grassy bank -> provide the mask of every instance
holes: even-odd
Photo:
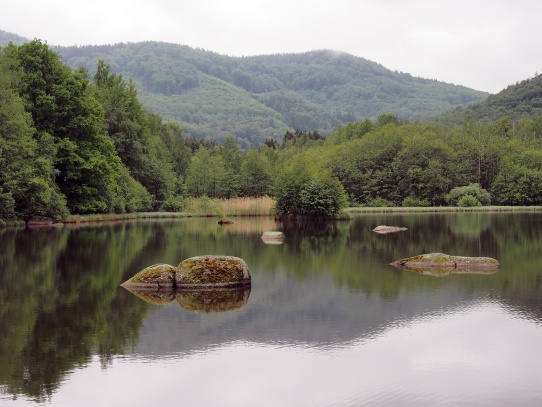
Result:
[[[144,219],[168,219],[192,217],[219,217],[223,218],[231,216],[268,216],[273,214],[273,209],[274,201],[270,197],[254,198],[214,199],[203,197],[201,198],[186,198],[182,212],[151,212],[137,213],[115,214],[72,215],[63,220],[63,223],[70,224],[102,222],[131,220]]]
[[[163,219],[180,218],[192,216],[193,215],[183,212],[146,212],[142,213],[109,214],[78,215],[71,215],[62,221],[62,223],[69,224],[87,223],[104,222],[121,221],[143,219]]]
[[[234,216],[268,216],[273,214],[274,201],[271,197],[251,198],[215,199],[203,198],[188,198],[185,202],[185,211],[195,216],[217,216],[221,217]]]
[[[274,215],[274,200],[269,197],[253,198],[213,199],[203,197],[201,198],[186,198],[183,212],[151,212],[116,214],[70,215],[61,223],[70,224],[107,222],[146,219],[169,219],[193,217],[218,217],[224,219],[228,217],[269,216]],[[358,207],[351,207],[344,210],[345,215],[351,215],[369,213],[437,213],[490,212],[527,212],[542,211],[542,206],[483,206],[479,207]],[[0,226],[10,227],[17,226],[25,226],[24,221],[13,221]]]

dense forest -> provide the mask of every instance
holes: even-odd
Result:
[[[376,63],[346,54],[324,50],[305,53],[234,58],[202,50],[166,43],[147,42],[132,44],[119,44],[112,46],[60,47],[54,48],[72,69],[82,66],[92,73],[99,59],[111,65],[112,71],[133,79],[139,91],[141,101],[149,109],[159,114],[166,120],[181,123],[187,135],[221,142],[228,136],[233,137],[235,142],[243,147],[257,147],[268,137],[279,138],[287,129],[316,130],[327,135],[336,125],[367,118],[376,119],[380,114],[391,113],[401,119],[419,118],[444,112],[458,106],[482,100],[488,94],[463,87],[425,79],[415,78],[408,74],[393,72]]]
[[[532,118],[542,116],[542,75],[536,74],[533,78],[525,79],[519,82],[514,85],[510,85],[505,89],[497,94],[491,95],[483,101],[467,106],[461,106],[437,116],[429,118],[430,121],[450,125],[458,125],[462,123],[465,117],[469,117],[476,121],[487,123],[495,122],[506,116],[513,120],[514,122],[522,118]]]
[[[182,210],[185,197],[225,198],[270,195],[275,198],[277,212],[316,215],[333,215],[346,205],[384,206],[499,205],[540,205],[542,201],[542,118],[535,114],[516,119],[512,114],[486,123],[467,114],[459,126],[447,126],[436,123],[408,123],[391,114],[335,126],[327,138],[316,131],[286,130],[280,138],[268,138],[257,148],[241,148],[232,137],[226,137],[222,144],[186,136],[182,127],[145,108],[140,100],[137,86],[133,80],[113,71],[108,63],[98,60],[92,76],[86,68],[70,69],[56,52],[38,39],[21,45],[10,44],[0,51],[0,220],[25,219],[38,215],[61,219],[70,213],[84,214]],[[527,91],[540,77],[512,86],[493,98],[498,100]],[[537,103],[541,94],[529,98]]]
[[[483,100],[488,94],[463,87],[432,80],[414,77],[407,73],[393,72],[374,62],[344,53],[324,50],[295,54],[284,54],[236,58],[179,45],[157,42],[143,42],[111,45],[71,47],[51,47],[72,70],[83,66],[93,76],[99,61],[103,60],[110,66],[111,72],[132,79],[138,91],[139,99],[145,107],[161,116],[164,120],[176,122],[182,126],[185,135],[221,143],[230,135],[239,146],[257,148],[267,137],[280,138],[287,130],[296,129],[307,132],[316,130],[327,136],[335,126],[369,118],[373,120],[382,114],[393,114],[401,120],[427,117],[448,111],[456,107]],[[0,46],[13,42],[19,45],[27,41],[19,37],[0,31]]]

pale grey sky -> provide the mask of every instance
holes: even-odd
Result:
[[[0,29],[29,38],[39,38],[51,45],[96,45],[153,40],[180,44],[235,56],[298,52],[325,49],[342,51],[377,62],[390,69],[495,93],[518,81],[529,78],[542,71],[542,32],[539,21],[542,14],[542,1],[538,0],[226,0],[16,0],[0,0]]]

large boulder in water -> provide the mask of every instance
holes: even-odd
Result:
[[[240,287],[251,283],[251,276],[246,262],[240,258],[231,256],[223,256],[207,255],[194,257],[185,260],[179,264],[175,279],[177,289],[186,289]]]
[[[438,273],[438,270],[449,269],[464,273],[471,272],[473,273],[490,270],[495,271],[499,268],[499,262],[495,259],[487,257],[478,257],[452,256],[441,253],[429,253],[399,260],[395,262],[391,263],[391,265],[401,268],[419,272],[426,274],[432,274]],[[426,273],[425,270],[433,272]]]
[[[123,288],[132,289],[174,289],[176,284],[175,278],[178,268],[167,264],[155,264],[144,269],[122,284]]]

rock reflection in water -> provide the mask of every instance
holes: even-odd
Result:
[[[488,275],[496,273],[499,269],[491,269],[475,268],[471,269],[463,268],[421,268],[402,266],[394,266],[400,269],[409,271],[425,275],[428,275],[436,277],[441,277],[450,275],[455,274],[479,274]]]
[[[145,290],[127,289],[133,294],[147,303],[155,305],[161,305],[169,303],[176,299],[181,307],[190,311],[209,313],[235,310],[241,308],[247,304],[251,289],[250,285],[240,288],[230,288],[206,290],[202,289],[196,290]]]
[[[176,298],[181,307],[191,311],[208,313],[229,311],[241,308],[247,304],[251,289],[249,285],[242,288],[221,289],[207,290],[181,290],[176,292]]]
[[[174,300],[176,292],[173,290],[159,290],[137,289],[130,289],[128,288],[126,289],[139,298],[148,303],[154,305],[161,305],[166,304]]]

